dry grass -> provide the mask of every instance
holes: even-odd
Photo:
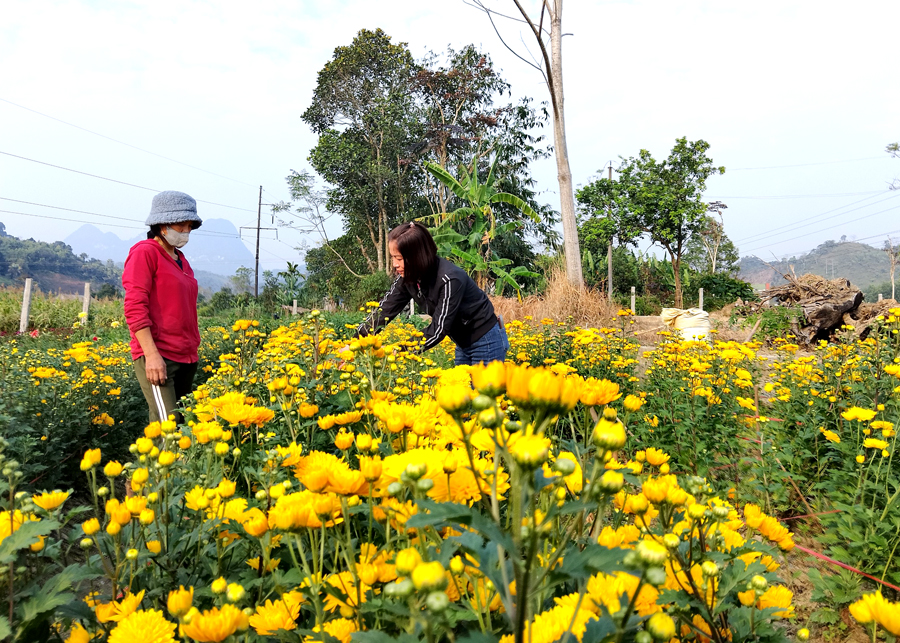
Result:
[[[496,312],[507,322],[518,320],[523,321],[530,316],[535,322],[547,317],[557,321],[570,321],[574,324],[584,327],[597,327],[609,324],[617,310],[616,304],[610,305],[605,295],[597,290],[589,288],[579,289],[569,283],[562,268],[553,268],[547,277],[547,286],[543,294],[529,296],[523,299],[500,297],[490,297]]]

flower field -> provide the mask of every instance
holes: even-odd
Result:
[[[30,352],[17,342],[4,344],[3,382],[22,382],[3,403],[6,415],[31,427],[27,436],[43,460],[71,455],[82,493],[58,489],[23,474],[21,439],[10,420],[3,440],[0,527],[0,636],[22,641],[361,641],[552,643],[556,641],[788,641],[811,636],[779,569],[804,543],[888,583],[900,584],[900,465],[894,462],[900,367],[897,317],[891,316],[865,341],[823,344],[811,355],[784,341],[766,355],[757,344],[684,342],[668,337],[642,359],[626,328],[577,329],[552,321],[508,324],[511,347],[507,364],[451,368],[452,345],[418,356],[418,331],[395,322],[380,336],[354,340],[314,311],[301,321],[266,332],[250,319],[204,332],[208,378],[186,402],[184,426],[171,420],[128,431],[145,412],[123,344],[87,344]],[[849,606],[854,618],[873,632],[900,636],[900,607],[889,589],[867,592]],[[100,435],[113,433],[125,441],[100,444]],[[94,429],[63,431],[69,421]]]

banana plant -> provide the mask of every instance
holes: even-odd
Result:
[[[428,172],[466,205],[451,212],[443,212],[420,218],[431,223],[430,230],[442,255],[455,257],[462,262],[462,266],[475,280],[479,287],[485,289],[492,277],[499,295],[506,284],[518,291],[522,289],[516,277],[537,277],[535,273],[522,266],[506,269],[513,261],[503,258],[492,258],[491,243],[498,235],[508,234],[521,226],[519,221],[499,223],[491,205],[502,203],[512,206],[523,216],[540,223],[540,217],[525,201],[515,195],[497,190],[494,172],[496,161],[492,164],[485,182],[479,182],[477,165],[474,161],[470,169],[460,165],[460,179],[455,178],[441,166],[433,162],[425,161],[424,166]]]

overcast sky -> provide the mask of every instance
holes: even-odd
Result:
[[[12,235],[50,241],[64,238],[85,221],[125,238],[139,234],[154,192],[173,188],[197,197],[203,218],[229,218],[236,226],[255,225],[259,184],[266,204],[288,197],[284,178],[291,169],[303,170],[316,138],[299,118],[311,100],[316,74],[337,46],[350,44],[357,30],[382,28],[397,41],[407,42],[414,55],[474,43],[489,53],[516,95],[547,99],[540,75],[506,51],[484,15],[458,0],[433,3],[395,0],[322,2],[267,0],[251,3],[226,0],[86,1],[4,0],[0,36],[0,202],[0,219]],[[899,2],[696,2],[663,0],[624,2],[583,0],[565,4],[563,52],[570,161],[576,185],[587,182],[610,161],[648,148],[657,159],[667,155],[677,137],[708,140],[715,163],[727,167],[726,175],[710,180],[707,198],[726,202],[725,229],[742,253],[765,258],[805,252],[827,239],[850,237],[880,246],[888,232],[900,238],[900,191],[888,192],[888,184],[900,174],[900,160],[889,158],[883,148],[900,138],[900,91],[896,82]],[[288,230],[263,233],[261,267],[278,270],[298,256],[293,246],[319,241]],[[534,166],[544,201],[559,208],[554,161]],[[500,23],[501,31],[515,48],[524,52],[518,23]],[[123,185],[15,158],[11,154],[147,188]],[[21,203],[11,199],[134,220],[127,221]],[[130,147],[42,116],[24,107],[134,146]],[[487,0],[499,11],[514,12],[512,0]],[[75,222],[12,213],[79,220]]]

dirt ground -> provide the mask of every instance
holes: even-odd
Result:
[[[809,577],[809,570],[816,569],[824,576],[834,573],[838,568],[796,549],[789,554],[778,572],[785,583],[794,594],[795,617],[793,623],[788,626],[788,631],[793,634],[802,627],[807,627],[810,631],[809,642],[820,643],[868,643],[871,639],[865,628],[856,622],[845,606],[840,613],[841,624],[827,625],[809,622],[814,612],[823,608],[823,604],[812,601],[814,586]],[[798,536],[795,541],[803,546],[817,551],[821,549],[815,538],[808,536]],[[792,529],[796,529],[797,525],[790,525]]]

